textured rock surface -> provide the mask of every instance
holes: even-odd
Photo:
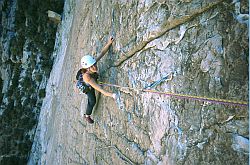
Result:
[[[163,1],[84,1],[66,1],[65,15],[57,42],[59,47],[57,51],[57,58],[47,86],[46,95],[41,113],[29,164],[170,164],[248,164],[248,133],[248,108],[229,106],[186,99],[176,99],[163,95],[138,91],[105,87],[103,88],[119,93],[121,99],[117,102],[110,98],[98,94],[98,103],[93,114],[95,125],[88,125],[83,118],[86,106],[86,96],[74,93],[73,84],[74,76],[80,65],[79,61],[82,55],[89,53],[96,55],[101,49],[111,34],[115,37],[115,42],[109,52],[101,61],[99,65],[101,72],[101,81],[139,89],[143,88],[173,72],[173,80],[160,83],[155,89],[159,91],[232,100],[248,101],[248,37],[247,24],[239,20],[240,14],[248,14],[248,1],[234,3],[227,1],[213,6],[208,10],[200,10],[212,5],[211,1],[193,1],[185,0],[177,1],[171,0],[167,2]],[[191,15],[198,11],[203,11],[193,17]]]

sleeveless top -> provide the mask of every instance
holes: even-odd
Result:
[[[86,93],[91,90],[92,87],[88,83],[84,82],[83,78],[83,74],[80,72],[79,71],[81,70],[79,70],[76,76],[77,81],[76,86],[80,91],[80,93]],[[91,78],[93,78],[96,82],[98,78],[98,73],[93,73],[95,74],[90,74]]]

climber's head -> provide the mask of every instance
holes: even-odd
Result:
[[[95,60],[93,56],[89,55],[86,55],[82,57],[81,62],[82,68],[86,69],[92,72],[97,72],[96,60]]]

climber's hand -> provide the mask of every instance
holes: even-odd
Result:
[[[118,96],[116,95],[118,94],[113,93],[112,96],[112,98],[116,100]]]
[[[111,45],[113,43],[114,39],[114,38],[115,37],[111,36],[108,41],[108,44]]]

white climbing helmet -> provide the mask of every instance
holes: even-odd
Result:
[[[89,55],[86,55],[82,57],[81,60],[81,64],[84,69],[86,69],[93,65],[95,62],[96,64],[96,61],[93,56]]]

